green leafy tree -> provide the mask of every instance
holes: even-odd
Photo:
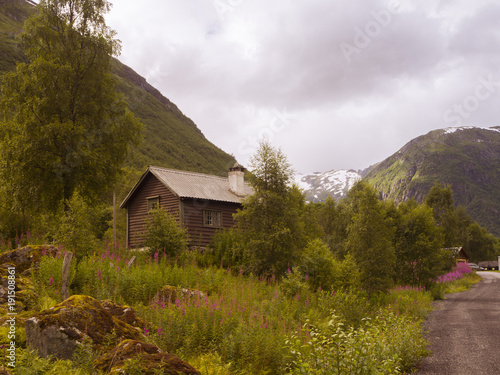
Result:
[[[396,267],[397,278],[398,282],[404,285],[423,286],[429,289],[440,273],[443,267],[443,263],[441,254],[441,250],[444,239],[442,231],[436,224],[433,215],[432,209],[425,205],[418,205],[413,199],[399,205],[398,210],[400,216],[396,222],[396,237],[395,241]]]
[[[484,228],[476,223],[472,223],[465,229],[465,239],[463,245],[465,252],[471,257],[471,261],[478,262],[492,260],[497,260],[497,254],[495,247],[497,239]]]
[[[459,219],[456,214],[455,204],[451,187],[449,185],[445,186],[436,183],[430,190],[428,194],[424,199],[425,204],[433,209],[433,215],[437,225],[441,227],[444,233],[444,246],[447,247],[461,246],[459,237],[460,237]]]
[[[64,248],[74,253],[78,260],[84,256],[90,254],[97,249],[97,239],[95,235],[95,229],[92,224],[95,220],[95,213],[77,193],[69,200],[68,208],[65,214],[61,219],[54,236],[55,242],[64,246]]]
[[[110,72],[111,57],[119,53],[120,47],[114,32],[105,25],[104,14],[110,10],[110,3],[105,0],[40,0],[36,15],[26,21],[24,32],[21,37],[29,62],[18,64],[15,71],[4,75],[0,101],[0,172],[3,183],[8,185],[8,193],[18,205],[42,212],[48,210],[55,211],[64,202],[67,210],[69,201],[76,191],[87,200],[96,200],[114,183],[129,146],[139,138],[140,126],[116,91],[116,83]]]
[[[392,286],[395,261],[395,251],[393,246],[394,230],[392,223],[386,216],[384,205],[378,198],[376,191],[365,181],[361,180],[350,190],[347,196],[347,203],[352,216],[347,229],[347,241],[346,246],[347,250],[352,256],[360,271],[361,285],[369,294],[380,291],[384,292]]]
[[[324,242],[328,245],[337,258],[342,259],[346,256],[347,227],[349,223],[350,217],[349,213],[344,202],[337,202],[329,195],[319,210],[317,217],[318,222],[324,233],[323,238]]]
[[[249,180],[255,192],[243,202],[243,208],[235,216],[241,235],[244,254],[249,270],[259,275],[282,277],[287,269],[298,262],[300,251],[307,242],[304,226],[304,209],[305,203],[303,195],[296,185],[291,185],[293,171],[284,154],[279,150],[274,149],[268,142],[262,141],[256,153],[250,161],[251,174]]]
[[[187,247],[187,229],[181,229],[175,216],[160,207],[149,211],[145,228],[146,230],[144,245],[149,248],[152,254],[156,252],[165,253],[169,258],[173,258],[179,254]]]
[[[303,274],[314,292],[320,288],[326,291],[359,286],[359,270],[349,254],[345,259],[341,261],[336,259],[327,245],[317,238],[309,241],[303,252],[298,270]]]

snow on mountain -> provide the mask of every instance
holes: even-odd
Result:
[[[338,199],[342,198],[349,190],[361,177],[360,173],[353,170],[333,170],[326,172],[317,172],[310,174],[295,174],[295,181],[299,187],[306,193],[306,200],[313,202],[320,202],[325,201],[329,194],[333,198]]]
[[[451,134],[457,131],[461,130],[478,129],[487,130],[491,131],[500,132],[500,131],[498,128],[490,127],[483,127],[467,126],[463,126],[461,127],[450,127],[443,129],[446,135],[447,134]]]

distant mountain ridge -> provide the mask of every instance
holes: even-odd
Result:
[[[362,178],[360,172],[362,171],[346,170],[334,170],[326,172],[318,172],[310,174],[295,174],[295,183],[305,192],[307,201],[314,202],[323,202],[329,196],[337,200],[342,198],[358,180]]]
[[[483,128],[468,126],[467,127],[449,128],[432,131],[409,142],[393,155],[381,162],[363,171],[363,177],[373,185],[380,192],[382,197],[392,199],[398,202],[413,198],[420,202],[435,183],[445,184],[451,186],[456,204],[464,206],[468,213],[481,225],[494,234],[500,237],[500,127]]]
[[[383,161],[370,167],[359,173],[359,178],[364,178],[378,190],[382,198],[401,202],[411,198],[421,202],[433,185],[437,183],[451,186],[456,204],[464,206],[473,219],[497,236],[500,236],[500,127],[484,128],[468,126],[464,127],[439,129],[411,140],[398,151]],[[324,201],[328,195],[338,199],[344,196],[351,184],[347,184],[340,178],[336,184],[334,178],[326,177],[344,173],[346,171],[331,171],[324,174],[319,173],[297,176],[297,183],[305,190],[306,198],[312,201]],[[351,170],[352,182],[357,179]]]

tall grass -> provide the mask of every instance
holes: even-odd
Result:
[[[320,348],[310,348],[313,336],[332,340],[331,335],[340,332],[350,338],[343,347],[352,346],[349,356],[351,363],[363,363],[374,358],[391,358],[395,360],[384,363],[395,372],[408,367],[424,354],[424,345],[419,324],[430,309],[431,293],[411,288],[397,288],[371,298],[362,290],[342,289],[330,292],[321,291],[311,292],[309,288],[300,289],[293,295],[279,283],[215,267],[201,268],[190,262],[182,265],[159,255],[153,257],[108,249],[100,253],[82,258],[75,266],[71,294],[86,294],[98,299],[108,299],[133,306],[141,317],[150,322],[154,328],[144,331],[149,340],[164,350],[194,363],[199,363],[208,368],[212,365],[224,373],[253,374],[257,373],[282,374],[289,372],[299,373],[304,369],[323,368],[315,365],[318,359],[309,352]],[[60,296],[60,271],[62,264],[62,253],[60,257],[44,257],[36,278],[41,290],[56,301]],[[191,289],[190,293],[177,293],[175,298],[169,299],[157,293],[166,285]],[[300,355],[306,367],[302,367],[297,360],[298,347],[304,350]],[[137,256],[132,265],[127,267],[132,255]],[[392,335],[394,340],[379,341]],[[334,325],[329,324],[335,314]]]

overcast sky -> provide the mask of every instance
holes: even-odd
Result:
[[[115,4],[107,17],[108,25],[116,30],[122,43],[121,61],[136,70],[194,121],[209,140],[245,164],[254,151],[259,138],[266,137],[284,152],[295,169],[303,173],[336,169],[363,169],[391,155],[413,138],[439,128],[470,125],[487,127],[500,125],[500,2],[492,0],[411,0],[407,1],[323,0],[110,0]]]

